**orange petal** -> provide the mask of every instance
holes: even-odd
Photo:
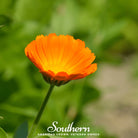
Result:
[[[57,80],[68,80],[68,76],[69,77],[67,73],[65,72],[59,72],[55,75],[54,79]]]
[[[69,79],[72,80],[80,79],[85,77],[85,75],[83,74],[71,74],[70,76],[69,74]]]
[[[60,84],[60,82],[63,84],[71,80],[83,78],[88,75],[95,72],[97,69],[97,65],[96,63],[92,64],[95,58],[95,55],[91,51],[89,48],[85,47],[85,42],[81,40],[77,39],[74,39],[72,36],[68,35],[60,35],[58,36],[54,33],[53,33],[46,36],[40,35],[36,37],[36,40],[33,40],[30,44],[29,43],[25,49],[25,53],[26,55],[34,64],[46,78],[49,83],[55,83]]]

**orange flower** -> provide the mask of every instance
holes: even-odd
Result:
[[[44,78],[48,83],[57,85],[58,86],[66,83],[70,81],[70,80],[74,80],[83,78],[90,74],[94,73],[97,69],[97,63],[91,64],[95,59],[95,56],[88,47],[85,47],[85,42],[78,39],[76,41],[72,36],[68,35],[64,36],[65,35],[60,35],[58,36],[54,33],[53,33],[46,36],[41,35],[36,37],[36,40],[34,40],[25,48],[25,52],[26,56],[30,59],[39,70],[42,74]]]

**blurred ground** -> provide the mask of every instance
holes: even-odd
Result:
[[[94,122],[94,124],[102,127],[110,134],[114,134],[114,135],[119,137],[120,138],[137,138],[138,136],[138,129],[137,131],[138,125],[138,90],[138,81],[137,79],[133,79],[130,75],[131,74],[133,69],[132,62],[133,58],[129,59],[126,59],[124,63],[119,66],[112,65],[110,64],[101,64],[98,71],[99,72],[97,77],[94,82],[101,90],[102,91],[102,95],[101,100],[97,101],[99,102],[89,104],[87,108],[86,107],[86,111],[89,116]]]

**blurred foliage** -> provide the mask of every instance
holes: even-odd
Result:
[[[1,138],[7,138],[7,135],[5,131],[0,127],[0,134]]]
[[[28,124],[29,123],[25,122],[21,124],[17,129],[15,133],[14,138],[20,138],[18,137],[22,138],[26,138],[28,134]]]
[[[30,61],[25,56],[24,49],[29,42],[35,39],[36,35],[42,34],[46,35],[50,33],[63,34],[69,34],[85,41],[87,46],[97,55],[96,62],[101,63],[99,62],[121,63],[125,57],[128,57],[133,54],[137,54],[138,50],[138,6],[136,0],[58,0],[1,0],[0,3],[0,116],[4,116],[4,119],[0,119],[0,127],[4,128],[9,136],[13,136],[16,129],[23,121],[29,120],[30,126],[38,110],[48,88],[48,86],[44,81],[38,71]],[[41,131],[48,126],[55,120],[66,126],[70,122],[75,121],[77,122],[87,118],[82,111],[85,106],[89,102],[99,100],[101,96],[101,92],[94,86],[92,84],[90,77],[82,80],[73,81],[66,85],[55,89],[49,101],[44,114],[41,120],[40,126],[38,131]],[[99,138],[115,138],[103,132],[103,135]],[[138,72],[135,68],[134,75],[138,73]],[[2,128],[0,132],[3,132]]]

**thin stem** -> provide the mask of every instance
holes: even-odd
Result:
[[[28,138],[35,138],[33,137],[38,124],[44,110],[50,96],[54,87],[54,85],[50,85],[50,87],[47,94],[46,95],[44,100],[37,115],[34,121],[31,129],[29,133]]]

